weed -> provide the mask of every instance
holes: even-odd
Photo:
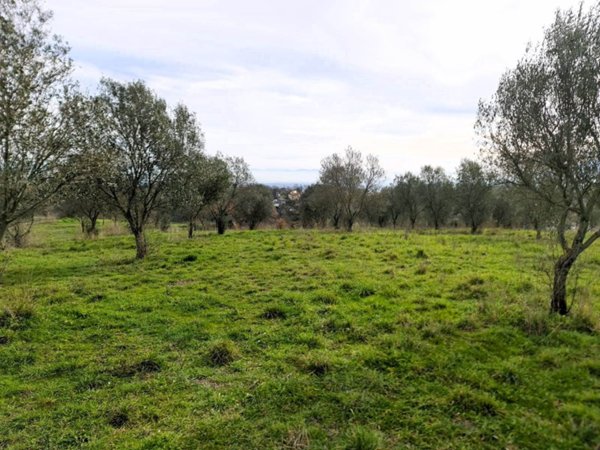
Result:
[[[107,421],[109,425],[115,428],[120,428],[126,425],[129,421],[129,417],[128,413],[124,410],[119,410],[117,411],[112,411],[108,413],[107,417]]]
[[[365,298],[374,295],[376,291],[374,287],[370,285],[362,283],[350,283],[346,282],[341,284],[340,289],[344,292],[354,295],[360,298]]]
[[[348,442],[344,449],[349,450],[376,450],[382,448],[382,443],[381,434],[373,430],[362,427],[356,427],[349,433]]]
[[[600,333],[600,315],[593,307],[588,298],[587,300],[578,302],[571,310],[568,324],[570,328],[576,331],[592,334],[596,333]]]
[[[290,430],[284,440],[283,439],[282,448],[288,450],[302,450],[310,448],[310,441],[309,434],[306,428],[302,427],[304,428]]]
[[[210,345],[207,351],[207,357],[208,363],[212,366],[217,367],[229,365],[231,363],[238,357],[239,353],[237,349],[234,344],[230,341],[220,341],[214,343]]]
[[[428,257],[424,250],[422,249],[418,249],[415,255],[416,258],[421,259],[427,259]]]
[[[417,268],[415,271],[415,274],[418,275],[424,275],[426,274],[428,269],[427,264],[423,263],[421,263]]]
[[[321,303],[330,305],[338,303],[338,297],[333,293],[329,291],[323,290],[318,290],[313,293],[311,297],[313,302],[317,303]]]
[[[330,371],[331,367],[328,361],[324,360],[311,360],[305,364],[304,368],[307,372],[316,376],[323,376]]]
[[[481,393],[475,392],[467,388],[459,388],[450,395],[448,403],[452,411],[456,413],[473,413],[488,416],[494,416],[498,414],[500,410],[498,404],[491,396]]]
[[[269,306],[261,315],[262,318],[270,320],[273,319],[285,319],[287,316],[287,312],[282,308],[278,306]]]
[[[132,377],[136,375],[143,375],[158,372],[161,370],[161,365],[156,361],[152,359],[145,359],[136,363],[130,364],[123,364],[118,367],[112,371],[112,375],[121,378],[127,378]]]
[[[7,273],[12,256],[12,254],[7,250],[2,248],[2,244],[0,241],[0,283],[2,283],[6,273]]]
[[[0,307],[0,328],[4,328],[19,329],[25,327],[35,315],[35,307],[30,295],[29,295],[24,292],[22,292],[9,301],[5,301]]]
[[[546,336],[552,331],[552,318],[547,310],[540,307],[531,306],[525,308],[522,315],[517,318],[517,323],[523,332],[532,336]]]

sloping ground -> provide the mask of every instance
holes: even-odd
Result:
[[[313,231],[230,232],[224,236],[202,234],[190,241],[180,232],[151,234],[153,249],[147,261],[135,262],[133,240],[127,236],[105,236],[91,242],[79,238],[73,221],[39,225],[30,248],[11,251],[0,295],[0,448],[175,448],[292,448],[545,448],[595,448],[600,442],[600,337],[596,315],[600,306],[600,246],[591,248],[577,276],[579,292],[572,319],[547,317],[547,277],[539,268],[547,266],[548,242],[537,242],[528,232],[489,232],[481,236],[374,231],[349,234]]]

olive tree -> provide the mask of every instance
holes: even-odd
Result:
[[[403,214],[408,218],[411,229],[414,229],[416,223],[424,208],[423,201],[423,184],[420,178],[416,175],[410,172],[408,172],[400,176],[397,176],[394,181],[394,190],[399,202]]]
[[[215,222],[218,234],[224,234],[227,227],[227,222],[233,211],[235,201],[241,187],[245,186],[253,182],[253,177],[249,167],[242,157],[226,157],[224,160],[227,166],[227,179],[226,186],[209,206],[209,211],[211,216]]]
[[[462,160],[458,169],[455,196],[458,210],[466,224],[470,227],[472,234],[476,233],[480,228],[487,216],[490,208],[491,179],[480,164],[475,161],[466,159]]]
[[[558,215],[556,208],[552,205],[550,205],[540,197],[530,190],[521,188],[516,188],[514,194],[514,200],[516,203],[518,216],[521,221],[522,228],[533,228],[536,232],[536,239],[539,240],[542,238],[542,231],[552,226]]]
[[[600,3],[586,11],[582,8],[557,12],[554,23],[546,30],[542,42],[528,51],[515,67],[504,74],[496,92],[490,101],[480,103],[477,125],[487,160],[507,182],[521,186],[528,190],[556,212],[555,226],[562,253],[555,262],[550,311],[563,315],[569,312],[566,294],[569,271],[581,253],[588,249],[600,236],[600,230],[593,226],[592,217],[600,202]]]
[[[423,203],[423,210],[427,213],[430,223],[437,230],[445,223],[452,209],[453,184],[442,167],[435,168],[426,164],[421,170],[420,176],[421,192],[421,199]]]
[[[514,189],[503,185],[502,185],[492,187],[491,196],[491,215],[496,227],[501,227],[508,228],[512,226],[515,218],[515,213],[517,210],[517,206],[515,203],[515,198]]]
[[[36,0],[0,0],[0,242],[10,225],[22,219],[31,217],[35,211],[53,197],[70,179],[72,175],[64,170],[71,150],[69,135],[64,125],[65,114],[63,106],[67,99],[71,61],[68,55],[69,48],[59,37],[51,35],[48,25],[52,14],[42,9]]]
[[[212,157],[204,154],[204,137],[195,115],[183,105],[178,105],[174,112],[174,132],[175,142],[183,155],[181,162],[174,177],[172,177],[170,189],[171,205],[188,224],[188,238],[192,238],[196,224],[203,210],[226,190],[230,176],[226,162],[218,156]]]
[[[110,205],[122,214],[135,238],[136,246],[136,258],[141,259],[147,255],[147,244],[145,234],[145,228],[154,212],[164,207],[168,200],[167,190],[183,159],[181,147],[176,143],[173,121],[168,112],[166,102],[155,95],[143,82],[138,81],[125,84],[104,78],[101,82],[101,91],[98,98],[103,158],[111,163],[107,170],[98,174],[98,182]]]
[[[233,215],[237,221],[247,225],[250,230],[254,230],[259,224],[269,218],[273,216],[273,196],[270,188],[266,186],[258,184],[251,184],[253,185],[244,186],[240,189],[235,202]]]
[[[364,161],[360,152],[348,147],[343,156],[334,153],[322,161],[319,182],[326,186],[330,186],[334,198],[340,203],[342,215],[347,231],[351,231],[358,215],[364,210],[366,198],[377,188],[378,184],[384,176],[384,172],[375,156],[369,154]]]
[[[397,181],[399,177],[396,177],[393,183],[382,190],[385,196],[387,201],[386,201],[388,216],[392,223],[393,228],[396,228],[401,217],[404,211],[402,199],[400,195]]]
[[[108,213],[111,209],[98,183],[98,176],[107,171],[111,163],[101,151],[103,131],[97,115],[99,111],[97,98],[86,96],[82,94],[74,94],[66,106],[66,126],[71,132],[71,144],[74,154],[69,163],[69,171],[77,176],[62,189],[58,196],[59,208],[62,213],[79,219],[82,231],[88,236],[97,235],[97,222],[101,213]]]
[[[90,152],[86,152],[73,164],[72,168],[78,176],[65,187],[59,195],[60,204],[59,207],[64,214],[79,219],[81,226],[81,231],[89,237],[98,235],[97,222],[101,214],[108,213],[110,209],[107,203],[106,198],[97,182],[98,173],[102,170],[102,166],[105,162],[96,159],[98,155]]]
[[[392,206],[391,201],[393,188],[390,186],[385,186],[383,189],[371,192],[367,197],[365,204],[364,212],[363,216],[366,218],[368,223],[376,225],[381,228],[385,227],[387,225],[388,221],[392,219],[392,212],[397,213],[397,210]]]
[[[320,184],[312,184],[302,194],[300,201],[300,207],[302,222],[304,227],[310,227],[315,224],[323,229],[330,219],[335,229],[339,228],[341,217],[341,207],[339,203],[331,192],[331,187]]]

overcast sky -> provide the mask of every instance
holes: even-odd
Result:
[[[528,42],[538,42],[557,8],[570,8],[575,2],[559,0],[452,0],[394,1],[390,0],[47,0],[45,5],[55,13],[52,29],[69,41],[76,66],[75,76],[85,88],[94,89],[102,75],[125,81],[141,78],[172,104],[183,102],[196,112],[206,135],[207,151],[245,157],[258,181],[266,183],[310,183],[316,181],[321,160],[330,153],[341,152],[348,146],[378,156],[389,177],[427,164],[441,165],[451,172],[463,157],[475,157],[478,151],[473,130],[478,99],[491,97],[502,73],[521,58]]]

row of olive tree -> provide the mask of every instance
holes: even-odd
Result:
[[[138,258],[144,258],[147,251],[145,230],[153,217],[177,214],[188,224],[188,236],[192,238],[196,222],[203,211],[209,211],[220,235],[224,233],[238,195],[253,179],[248,166],[243,159],[208,155],[204,151],[204,138],[196,117],[186,106],[179,104],[171,111],[164,100],[158,97],[142,82],[121,83],[104,78],[97,95],[86,97],[79,95],[70,115],[78,145],[73,161],[78,167],[74,182],[66,186],[63,202],[83,207],[79,213],[89,221],[88,232],[95,229],[95,221],[101,212],[116,211],[127,223],[135,239]]]
[[[325,226],[330,225],[339,229],[343,223],[349,232],[358,217],[383,227],[389,223],[395,228],[403,220],[413,229],[419,220],[425,220],[428,225],[437,229],[446,224],[452,214],[459,214],[473,233],[477,232],[488,217],[491,206],[493,183],[492,177],[475,161],[463,160],[458,170],[456,180],[449,177],[441,167],[424,166],[418,175],[408,172],[395,178],[392,184],[380,189],[380,182],[384,174],[376,159],[371,156],[363,163],[360,153],[349,147],[344,158],[335,154],[324,160],[319,182],[304,191],[300,206],[303,224]]]
[[[82,219],[82,229],[89,234],[96,234],[96,223],[101,214],[118,214],[126,221],[135,239],[138,259],[147,254],[145,231],[152,217],[177,210],[189,225],[189,236],[193,233],[194,224],[203,210],[209,210],[220,234],[224,231],[240,188],[252,182],[252,176],[244,159],[209,156],[204,153],[204,138],[196,117],[182,104],[172,109],[141,81],[125,83],[103,78],[96,95],[80,94],[70,78],[72,64],[68,46],[50,32],[47,26],[52,14],[43,10],[35,0],[0,0],[0,243],[10,228],[19,229],[22,222],[28,223],[35,213],[52,202],[58,202]]]

